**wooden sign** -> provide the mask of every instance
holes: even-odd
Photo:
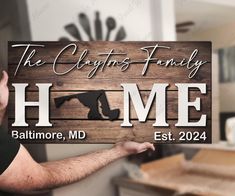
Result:
[[[148,141],[156,143],[211,143],[211,42],[9,42],[8,70],[10,78],[9,130],[13,137],[27,143],[113,143],[126,140],[131,140],[141,142]]]

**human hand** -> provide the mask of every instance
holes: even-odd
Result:
[[[3,74],[1,79],[0,82],[0,112],[6,111],[5,110],[8,104],[9,92],[8,85],[7,87],[8,79],[8,75],[5,70],[4,72],[3,70],[2,74]]]
[[[126,141],[128,142],[122,142],[118,143],[113,147],[119,150],[119,152],[120,152],[125,156],[133,154],[136,154],[141,153],[149,149],[152,149],[150,150],[155,151],[155,149],[154,145],[148,142],[140,143],[135,142],[131,141]]]

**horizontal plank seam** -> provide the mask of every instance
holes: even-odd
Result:
[[[69,120],[73,121],[77,120],[90,121],[98,121],[102,122],[103,121],[108,121],[110,120],[109,119],[93,120],[92,120],[85,118],[52,118],[54,117],[50,118],[50,120]],[[167,120],[169,120],[174,121],[179,119],[177,118],[167,118]],[[38,120],[38,118],[26,118],[26,120]],[[123,121],[123,118],[119,118],[121,119],[118,119],[114,121],[109,121],[111,122],[119,121]],[[136,118],[130,118],[130,120],[138,121],[138,119]],[[190,120],[201,120],[198,118],[190,118]],[[154,118],[150,118],[146,120],[150,120],[154,121],[156,119]],[[13,118],[8,118],[8,120],[16,120]],[[211,118],[207,118],[207,120],[211,121],[212,120]]]
[[[95,90],[91,90],[87,89],[81,90],[52,90],[54,89],[50,90],[50,92],[62,92],[60,93],[67,92],[78,92],[91,91],[89,92],[93,91],[97,91]],[[123,90],[109,90],[103,89],[107,92],[123,92]],[[179,90],[173,89],[168,89],[167,91],[177,92]],[[25,92],[38,92],[38,90],[28,90]],[[138,90],[141,92],[151,92],[151,90]],[[200,90],[192,89],[192,90],[189,91],[192,92],[190,91],[194,92],[200,92]],[[16,92],[14,90],[10,90],[11,94],[12,93]],[[206,91],[210,92],[213,90],[209,89]]]

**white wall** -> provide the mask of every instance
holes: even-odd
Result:
[[[64,29],[64,25],[72,22],[76,24],[80,29],[83,37],[86,37],[81,27],[78,22],[78,13],[83,12],[87,14],[89,18],[92,25],[91,29],[94,31],[94,26],[95,11],[101,11],[101,20],[103,21],[103,25],[104,33],[106,33],[105,19],[109,16],[114,17],[117,21],[117,29],[121,24],[124,26],[127,32],[127,36],[126,40],[151,40],[152,36],[150,12],[150,0],[90,0],[83,1],[81,0],[42,0],[38,1],[32,0],[27,0],[29,7],[29,11],[32,33],[32,40],[45,40],[57,41],[59,37],[64,36],[68,36]],[[113,37],[116,29],[112,34],[112,39]]]

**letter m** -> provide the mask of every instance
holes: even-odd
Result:
[[[136,84],[128,83],[130,84],[121,84],[121,85],[124,89],[124,120],[122,124],[120,125],[123,127],[131,127],[132,125],[130,122],[130,114],[129,116],[130,110],[130,97],[131,99],[134,107],[138,118],[140,122],[145,122],[152,105],[152,104],[155,98],[156,100],[156,120],[153,126],[169,126],[166,122],[166,105],[165,107],[166,99],[166,88],[169,84],[154,84],[150,93],[149,97],[145,106],[143,104],[138,88]]]

